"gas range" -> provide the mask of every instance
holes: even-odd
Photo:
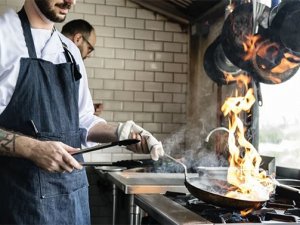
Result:
[[[283,198],[275,195],[271,197],[269,201],[264,204],[262,208],[251,212],[245,216],[242,216],[240,211],[227,208],[221,208],[201,201],[189,194],[168,192],[164,195],[135,195],[135,203],[149,215],[142,219],[142,224],[170,224],[174,225],[185,224],[262,224],[300,224],[300,203],[291,199]]]

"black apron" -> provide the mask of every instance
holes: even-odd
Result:
[[[56,64],[37,58],[28,19],[23,8],[19,13],[29,54],[29,58],[21,58],[19,75],[14,93],[9,104],[0,116],[0,127],[42,140],[60,141],[74,147],[81,147],[78,106],[78,89],[80,76],[72,56],[65,50],[67,63]],[[27,159],[1,156],[0,161],[0,224],[51,224],[56,225],[69,224],[79,224],[86,225],[90,224],[90,215],[88,199],[88,183],[85,170],[75,170],[71,173],[51,173],[39,168],[31,161]],[[79,161],[83,161],[83,157],[80,155],[75,157]]]

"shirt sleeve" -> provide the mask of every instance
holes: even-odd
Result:
[[[84,66],[82,70],[80,70],[82,74],[82,77],[80,81],[79,92],[79,103],[78,101],[79,107],[79,117],[80,127],[83,131],[82,138],[82,144],[86,146],[90,146],[94,143],[88,143],[87,140],[88,133],[91,127],[92,128],[95,124],[100,123],[107,123],[104,119],[94,115],[94,106],[92,100],[92,99],[88,86],[87,76],[86,75],[85,69]]]

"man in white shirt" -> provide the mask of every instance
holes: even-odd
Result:
[[[63,34],[75,43],[75,45],[79,48],[81,55],[84,61],[88,56],[89,58],[91,54],[94,50],[94,48],[96,41],[96,35],[94,27],[88,22],[86,20],[80,19],[75,19],[71,21],[70,21],[63,26],[61,32]]]
[[[105,120],[94,115],[93,103],[88,87],[86,71],[78,48],[67,38],[54,29],[54,23],[63,21],[76,0],[25,0],[24,6],[18,14],[14,10],[9,10],[0,17],[0,176],[1,183],[0,188],[0,224],[90,224],[88,196],[88,184],[85,171],[80,164],[83,159],[82,155],[71,156],[81,145],[85,145],[89,142],[101,143],[110,142],[131,138],[139,139],[140,143],[127,147],[134,152],[143,153],[149,153],[155,161],[163,152],[162,144],[155,139],[151,134],[131,121],[120,123],[118,127],[107,124]]]

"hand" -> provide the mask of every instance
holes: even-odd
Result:
[[[65,144],[61,142],[49,141],[38,141],[36,145],[34,145],[29,156],[29,157],[36,165],[45,170],[49,172],[64,172],[66,171],[71,172],[75,169],[83,169],[79,162],[70,154],[78,150]]]
[[[132,138],[139,139],[140,143],[137,144],[132,146],[128,146],[128,149],[136,153],[143,153],[145,154],[150,153],[151,158],[154,160],[158,160],[160,156],[163,156],[164,154],[162,143],[155,138],[152,134],[136,124],[132,121],[127,121],[127,122],[123,124],[121,123],[118,128],[118,134],[119,140],[123,140],[125,139]]]

